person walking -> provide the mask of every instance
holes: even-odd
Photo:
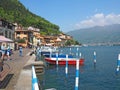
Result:
[[[40,53],[41,55],[40,51],[40,47],[38,46],[36,50],[36,59],[39,60],[41,56]]]
[[[2,55],[1,59],[3,60],[5,55],[6,47],[5,49],[5,44],[2,44],[1,48],[2,52]]]
[[[19,48],[19,56],[22,56],[23,54],[23,50],[21,45]]]
[[[10,49],[11,51],[9,44],[7,47],[7,60],[10,60]]]

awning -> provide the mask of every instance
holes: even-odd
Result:
[[[12,42],[14,41],[10,39],[3,36],[0,36],[0,42]]]

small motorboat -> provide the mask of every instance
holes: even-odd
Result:
[[[45,46],[42,46],[40,50],[41,50],[41,55],[53,53],[59,52],[58,51],[56,47]]]
[[[57,58],[53,57],[49,58],[51,57],[46,57],[45,60],[48,64],[51,64],[56,65],[58,62],[58,65],[66,65],[66,62],[68,62],[68,65],[76,65],[76,60],[78,60],[78,58],[58,58],[60,57]],[[85,59],[81,58],[79,60],[79,65],[84,65],[84,60]]]

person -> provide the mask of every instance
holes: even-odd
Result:
[[[5,49],[5,44],[2,44],[1,48],[2,52],[2,55],[1,59],[3,60],[5,55],[6,47]]]
[[[20,46],[19,49],[19,56],[22,56],[23,50],[22,51],[22,46]]]
[[[36,59],[39,60],[41,55],[40,54],[40,47],[37,47],[36,52]]]
[[[10,50],[11,50],[9,45],[8,44],[7,51],[7,60],[10,60]]]

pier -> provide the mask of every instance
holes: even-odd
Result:
[[[23,55],[21,58],[19,55],[19,51],[14,51],[14,53],[11,57],[12,60],[8,60],[10,61],[6,60],[4,62],[8,64],[9,64],[9,65],[12,69],[12,71],[8,74],[12,74],[13,75],[8,83],[5,88],[0,88],[0,90],[31,90],[32,88],[32,66],[35,66],[35,70],[37,74],[43,73],[44,71],[44,65],[43,61],[35,61],[35,57],[36,58],[34,54],[30,56],[30,53],[32,49],[25,48],[23,51]]]

